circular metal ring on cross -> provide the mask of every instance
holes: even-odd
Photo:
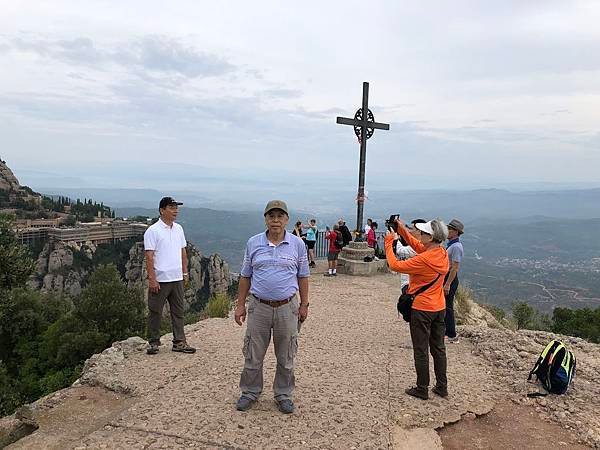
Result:
[[[363,120],[363,108],[359,108],[355,114],[354,119],[359,121]],[[358,139],[361,140],[362,138],[362,127],[358,126],[354,126],[354,131]],[[371,110],[367,108],[367,121],[374,122],[374,116]],[[374,128],[367,127],[366,135],[366,139],[371,138],[374,132]]]

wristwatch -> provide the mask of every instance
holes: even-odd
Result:
[[[307,302],[306,304],[302,304],[301,302],[300,307],[305,306],[305,307],[309,307],[309,303]]]

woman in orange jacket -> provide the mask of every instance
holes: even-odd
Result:
[[[436,383],[432,391],[442,397],[448,396],[446,371],[447,365],[444,339],[445,329],[445,298],[443,288],[444,278],[449,269],[448,256],[442,244],[447,238],[448,230],[444,222],[438,219],[425,223],[417,223],[412,230],[413,236],[402,220],[396,219],[398,233],[389,230],[385,237],[385,246],[386,258],[390,269],[409,275],[408,294],[414,294],[421,288],[433,282],[430,287],[415,297],[412,307],[410,322],[410,330],[413,347],[415,367],[417,375],[417,386],[406,389],[406,394],[425,400],[429,398],[429,351],[433,358]],[[399,235],[416,251],[417,255],[407,260],[398,260],[394,254],[393,242]]]

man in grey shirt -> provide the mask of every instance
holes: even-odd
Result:
[[[458,275],[459,267],[464,255],[464,249],[458,237],[464,233],[464,225],[459,219],[452,219],[448,225],[448,237],[447,250],[449,261],[449,271],[445,279],[444,288],[446,303],[446,313],[445,317],[446,327],[446,335],[450,343],[458,343],[454,312],[454,299],[459,283]]]

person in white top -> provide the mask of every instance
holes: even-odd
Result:
[[[398,260],[406,260],[416,255],[416,253],[407,243],[400,239],[394,241],[393,246],[396,256]],[[403,293],[403,287],[408,286],[409,280],[408,275],[400,272],[400,280],[401,290]],[[411,226],[408,226],[410,233],[414,235],[415,231],[415,224],[420,223],[426,223],[426,221],[422,219],[416,219],[411,222]]]
[[[187,244],[182,227],[175,222],[181,202],[177,202],[171,197],[165,197],[160,200],[159,207],[160,219],[148,228],[144,235],[144,245],[149,285],[148,301],[149,315],[148,319],[149,341],[147,353],[151,355],[158,353],[160,344],[160,326],[164,305],[168,300],[173,332],[173,342],[172,351],[187,353],[193,353],[197,350],[187,344],[184,332],[184,288],[189,282],[187,254],[186,250]]]

